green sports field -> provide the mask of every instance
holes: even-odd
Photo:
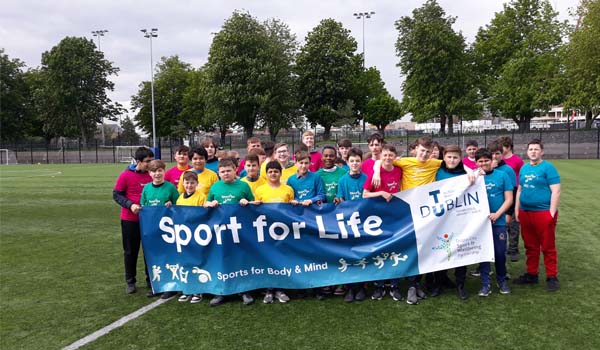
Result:
[[[294,300],[287,304],[264,305],[260,303],[247,307],[236,301],[211,309],[207,302],[191,305],[171,300],[82,348],[87,349],[217,349],[234,348],[277,349],[382,349],[599,349],[600,281],[600,218],[600,161],[553,161],[561,174],[562,190],[557,237],[561,290],[555,293],[545,292],[543,283],[537,286],[514,286],[512,294],[505,296],[496,292],[487,298],[476,297],[479,279],[469,278],[467,286],[472,298],[462,303],[451,290],[436,299],[427,299],[415,307],[388,299],[348,304],[337,298],[320,301],[314,299]],[[61,349],[154,301],[145,297],[146,289],[142,287],[135,295],[125,295],[118,207],[112,199],[112,187],[123,165],[79,165],[0,166],[0,349]],[[523,257],[518,263],[507,263],[510,274],[516,276],[524,271]]]

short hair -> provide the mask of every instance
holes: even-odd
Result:
[[[271,157],[274,151],[274,148],[275,144],[271,141],[266,141],[263,143],[263,147],[265,154],[267,157]]]
[[[288,145],[287,144],[282,142],[283,143],[279,143],[275,144],[273,150],[275,151],[280,148],[286,146],[284,147],[288,147]]]
[[[297,163],[298,162],[302,160],[307,159],[310,161],[311,158],[309,153],[305,151],[297,151],[295,154],[295,158]]]
[[[427,136],[423,136],[418,138],[415,140],[415,147],[419,146],[420,145],[426,148],[430,149],[433,147],[433,143],[431,138]]]
[[[265,169],[265,171],[268,171],[270,169],[276,169],[280,172],[282,172],[282,168],[281,164],[277,161],[269,161],[266,166]]]
[[[460,147],[457,145],[449,145],[445,147],[443,151],[443,155],[445,155],[448,153],[457,153],[460,155],[462,155],[462,151]]]
[[[248,153],[249,156],[249,154],[260,155],[266,155],[264,149],[260,148],[253,148],[255,149],[251,149]]]
[[[247,145],[249,145],[253,143],[261,143],[261,140],[257,137],[254,136],[247,139]]]
[[[247,163],[251,162],[260,163],[259,157],[258,157],[257,153],[253,152],[249,152],[246,156],[245,158],[245,162]],[[264,151],[263,152],[264,154]]]
[[[342,165],[342,166],[347,163],[340,157],[337,157],[334,162],[337,165]]]
[[[146,147],[140,147],[138,148],[137,148],[134,155],[134,159],[137,161],[141,161],[148,157],[154,157],[154,154],[152,150]]]
[[[481,148],[477,150],[475,154],[475,159],[476,161],[482,158],[491,159],[492,159],[492,154],[489,149],[483,148]]]
[[[499,138],[498,141],[502,146],[510,149],[513,150],[514,146],[512,139],[510,136],[503,136]]]
[[[215,148],[216,150],[217,146],[217,145],[213,138],[209,137],[205,137],[201,142],[200,145],[205,148],[212,144]]]
[[[175,154],[184,153],[185,153],[189,154],[190,148],[188,146],[184,145],[179,145],[175,150]]]
[[[307,146],[305,144],[301,143],[296,145],[295,146],[295,154],[299,152],[309,152],[309,150]]]
[[[205,160],[208,160],[208,154],[206,150],[203,146],[199,146],[193,149],[192,157],[194,154],[198,154],[200,156],[204,157]]]
[[[352,147],[352,141],[350,139],[346,138],[341,138],[343,139],[338,140],[337,144],[339,148],[340,147]]]
[[[302,134],[302,138],[306,136],[313,136],[314,138],[315,134],[312,131],[308,130],[306,131]]]
[[[527,148],[529,148],[530,145],[535,144],[539,145],[542,150],[544,149],[543,142],[539,139],[535,138],[537,139],[533,139],[527,144]]]
[[[327,145],[322,148],[322,153],[324,153],[326,149],[332,150],[337,156],[337,151],[334,146],[328,145]]]
[[[185,171],[183,175],[183,180],[186,181],[186,180],[189,181],[194,180],[192,181],[198,182],[198,177],[196,173],[192,171]]]
[[[417,146],[418,144],[416,139],[414,140],[409,144],[409,148],[410,150],[414,150]]]
[[[397,154],[397,150],[396,149],[393,145],[389,144],[387,144],[382,147],[382,151],[386,150],[390,152],[394,152],[392,153]]]
[[[227,158],[220,161],[219,160],[218,168],[231,167],[235,169],[237,169],[237,167],[232,159]]]
[[[385,143],[384,138],[381,134],[377,133],[372,133],[367,139],[367,143],[370,144],[374,141],[377,140],[380,144],[384,144]]]
[[[360,148],[354,148],[353,146],[348,152],[348,158],[352,157],[356,157],[356,156],[360,157],[360,158],[362,162],[363,156],[362,150],[358,149]]]
[[[153,172],[159,169],[163,169],[163,171],[166,167],[166,165],[163,161],[159,160],[152,160],[149,164],[148,170]]]
[[[469,140],[468,142],[467,140],[466,147],[472,146],[477,147],[479,147],[478,142],[475,140]]]
[[[493,155],[493,153],[502,152],[502,146],[500,142],[496,140],[489,143],[487,148]]]

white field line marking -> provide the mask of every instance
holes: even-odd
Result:
[[[109,325],[79,340],[63,348],[63,350],[74,350],[94,341],[126,323],[139,317],[164,303],[170,300],[171,299],[160,299],[135,311],[130,314],[125,316]]]

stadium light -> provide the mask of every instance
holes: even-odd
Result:
[[[101,37],[108,33],[108,30],[96,30],[91,32],[93,36],[97,38],[98,44],[98,51],[101,51]],[[105,136],[104,123],[104,119],[102,115],[101,120],[101,130],[102,144],[104,147],[105,143]]]
[[[145,29],[141,29],[141,31],[144,35],[144,37],[150,39],[150,57],[151,79],[151,99],[152,121],[153,147],[156,153],[156,128],[154,98],[154,86],[153,63],[152,42],[152,38],[158,37],[157,30],[159,29],[155,28],[149,29],[151,30]]]
[[[372,18],[370,17],[376,13],[373,11],[366,11],[364,12],[354,13],[355,18],[360,20],[361,18],[362,20],[362,43],[363,51],[362,49],[363,67],[363,71],[365,68],[365,62],[366,58],[365,53],[365,19],[367,19]],[[366,129],[366,122],[363,115],[363,133],[365,133]]]

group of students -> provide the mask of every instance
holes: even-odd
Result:
[[[546,287],[550,292],[558,289],[555,230],[560,189],[560,178],[555,168],[543,158],[543,142],[534,139],[527,145],[528,165],[513,153],[513,142],[508,136],[491,142],[487,148],[479,148],[475,141],[468,141],[465,158],[457,145],[441,146],[427,137],[418,138],[410,147],[410,156],[399,158],[395,146],[386,143],[380,134],[372,134],[368,139],[369,152],[366,156],[347,139],[338,140],[337,146],[324,146],[320,152],[314,149],[314,134],[308,130],[303,136],[292,157],[287,144],[262,143],[259,138],[250,138],[247,143],[247,154],[238,165],[237,153],[218,153],[212,139],[191,150],[181,145],[175,152],[176,166],[167,170],[164,162],[153,159],[152,151],[143,147],[136,151],[135,162],[118,177],[113,193],[115,201],[122,206],[121,219],[127,293],[136,293],[136,264],[140,246],[139,212],[144,206],[165,205],[189,205],[209,208],[224,204],[257,205],[264,203],[284,203],[306,206],[378,197],[390,201],[394,193],[455,176],[468,175],[471,181],[477,176],[484,176],[490,211],[489,217],[493,234],[497,286],[501,295],[510,293],[506,270],[507,238],[510,242],[508,254],[513,262],[518,260],[519,223],[522,231],[527,260],[527,273],[513,280],[513,284],[538,284],[539,255],[543,252],[547,278]],[[424,286],[432,297],[441,294],[445,288],[455,288],[460,299],[465,300],[469,297],[465,287],[467,268],[463,266],[455,269],[455,282],[449,278],[446,270],[425,275]],[[343,295],[346,302],[361,301],[367,299],[367,283],[354,283],[349,285],[324,287],[309,291],[300,290],[295,293],[299,298],[311,292],[320,300],[332,294]],[[394,301],[403,300],[398,279],[372,282],[371,300],[381,300],[388,292]],[[422,276],[407,277],[408,285],[406,302],[414,306],[427,297],[421,285]],[[483,262],[473,274],[481,279],[481,287],[477,295],[484,297],[491,294],[491,263]],[[263,303],[290,301],[287,290],[270,288],[265,290]],[[179,301],[197,303],[204,299],[201,294],[179,296]],[[219,305],[227,300],[226,296],[216,294],[209,302],[210,307]],[[249,290],[240,294],[244,304],[249,305],[255,301]],[[177,292],[162,293],[162,298],[171,298]],[[147,267],[146,284],[150,287]],[[209,164],[216,166],[216,172],[209,168]],[[157,295],[149,292],[148,297]]]

